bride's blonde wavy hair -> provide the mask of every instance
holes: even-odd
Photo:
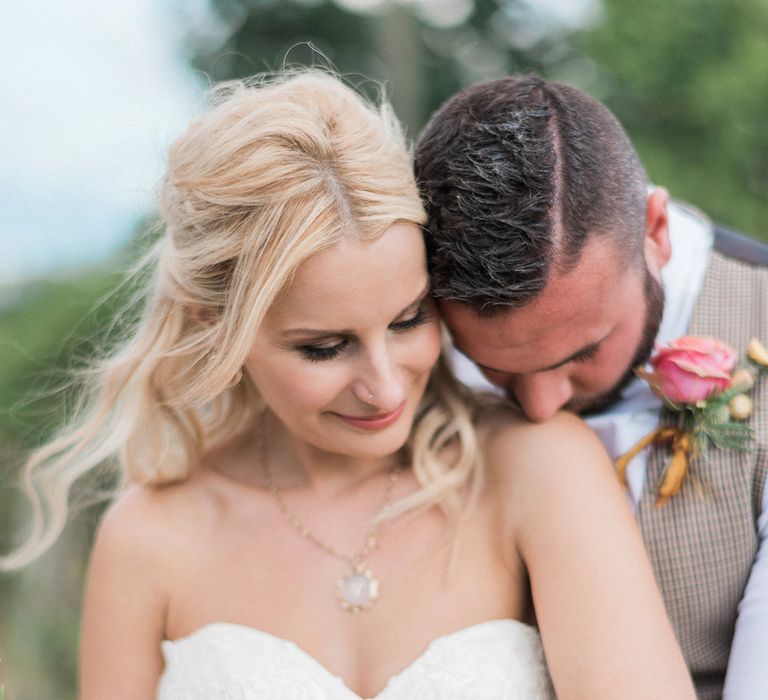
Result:
[[[131,484],[157,486],[187,479],[208,446],[232,436],[254,419],[263,406],[256,389],[241,369],[266,312],[302,262],[345,237],[375,239],[397,220],[423,224],[425,219],[403,133],[386,100],[374,107],[334,76],[315,70],[303,70],[268,79],[225,83],[211,90],[210,108],[171,148],[158,202],[165,232],[137,268],[150,274],[144,290],[143,313],[120,347],[89,370],[79,409],[55,439],[32,454],[23,472],[23,486],[32,505],[31,529],[22,545],[0,560],[2,569],[21,567],[47,550],[57,539],[67,521],[72,484],[104,465],[120,474],[117,490]],[[413,470],[422,488],[389,508],[386,517],[437,504],[452,518],[462,508],[461,486],[476,491],[480,472],[470,397],[459,388],[441,358],[433,371],[408,442]],[[452,445],[450,463],[445,463],[446,446]]]

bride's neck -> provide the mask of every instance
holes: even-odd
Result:
[[[331,453],[299,440],[290,434],[274,417],[270,417],[270,429],[266,431],[267,439],[263,446],[260,462],[265,460],[271,481],[281,489],[296,489],[313,491],[330,499],[355,492],[373,480],[387,476],[395,466],[403,464],[399,453],[378,457],[365,458]]]

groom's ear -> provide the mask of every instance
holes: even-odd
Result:
[[[646,213],[646,219],[644,237],[644,253],[646,264],[649,270],[656,278],[660,280],[660,271],[667,263],[671,255],[671,246],[668,227],[668,208],[669,196],[665,188],[657,187],[648,194]]]

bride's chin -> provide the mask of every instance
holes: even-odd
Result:
[[[347,428],[348,433],[343,440],[338,441],[335,451],[340,455],[351,458],[368,459],[384,458],[395,454],[401,450],[406,444],[410,435],[411,421],[401,426],[392,426],[385,430],[374,433],[366,433],[362,431]]]

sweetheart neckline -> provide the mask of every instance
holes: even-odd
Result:
[[[239,630],[292,648],[306,661],[316,667],[325,675],[334,680],[355,700],[379,700],[393,683],[404,676],[431,654],[435,647],[449,640],[462,637],[485,628],[501,624],[512,625],[512,629],[519,629],[526,634],[539,635],[537,628],[520,620],[512,618],[497,618],[476,623],[438,636],[428,642],[423,651],[397,673],[389,677],[386,683],[375,695],[368,697],[362,696],[352,689],[342,677],[334,673],[297,643],[291,640],[255,627],[239,623],[223,622],[206,623],[187,634],[172,640],[163,640],[162,647],[188,642],[216,629],[229,628]]]

